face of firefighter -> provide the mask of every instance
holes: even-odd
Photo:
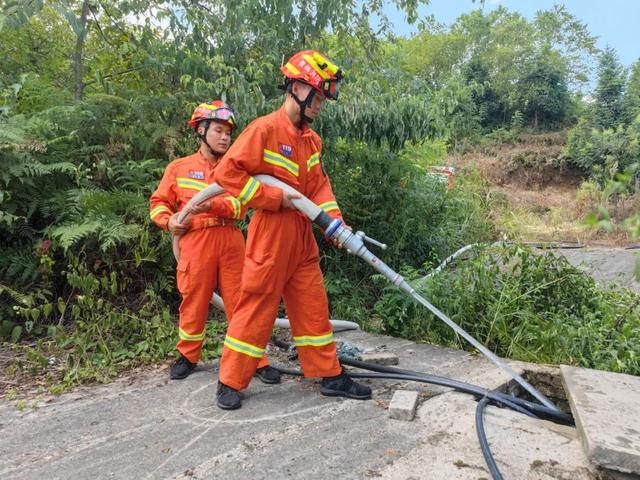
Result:
[[[231,143],[231,126],[225,123],[214,121],[212,121],[206,135],[207,142],[217,156],[223,156],[229,148]],[[204,134],[205,127],[202,125],[198,127],[199,134]]]
[[[312,120],[319,114],[324,103],[325,99],[324,95],[316,91],[315,95],[313,97],[312,101],[311,106],[305,108],[305,115]],[[312,89],[310,85],[299,82],[295,82],[292,87],[292,92],[301,100],[306,99],[309,93]]]

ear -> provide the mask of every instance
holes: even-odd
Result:
[[[292,83],[292,93],[293,93],[299,98],[306,97],[306,88],[307,86],[300,82],[296,81]]]

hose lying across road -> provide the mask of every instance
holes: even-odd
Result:
[[[532,418],[543,419],[566,425],[575,425],[572,416],[566,413],[498,391],[486,389],[482,387],[446,377],[402,369],[396,367],[384,366],[340,356],[341,364],[371,371],[370,372],[350,371],[349,375],[354,378],[403,380],[436,385],[451,388],[459,392],[471,394],[479,400],[476,412],[476,429],[483,455],[494,480],[502,480],[502,476],[498,468],[489,446],[484,426],[483,416],[486,406],[492,404],[499,407],[506,407]],[[275,367],[283,374],[299,376],[303,376],[302,371],[280,367]],[[283,349],[289,349],[291,343],[278,339],[274,339],[274,344]]]
[[[574,425],[573,417],[566,413],[501,392],[491,390],[464,382],[445,377],[364,362],[340,356],[340,363],[365,370],[369,370],[372,372],[349,372],[349,376],[356,378],[364,378],[390,380],[401,380],[413,382],[426,383],[451,388],[459,392],[468,393],[480,400],[476,409],[476,431],[482,452],[490,472],[494,480],[502,480],[502,476],[491,451],[484,426],[484,410],[487,406],[492,404],[498,407],[507,407],[529,417],[548,420],[565,425]],[[302,371],[275,366],[282,374],[299,376],[303,376]],[[289,348],[291,344],[280,340],[275,340],[275,344],[282,348]]]

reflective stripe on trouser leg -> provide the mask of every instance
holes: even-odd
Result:
[[[179,323],[177,348],[183,356],[193,363],[199,361],[204,338],[205,327],[208,316],[210,299],[218,279],[217,274],[218,268],[216,255],[224,246],[222,239],[215,239],[210,231],[217,229],[204,229],[188,233],[181,240],[181,255],[177,270],[177,279],[178,287],[183,299],[179,309],[180,316]]]
[[[231,227],[221,227],[218,231],[229,231],[230,236],[228,244],[230,248],[225,249],[219,257],[218,288],[224,302],[226,316],[229,323],[233,322],[233,312],[240,296],[241,281],[244,259],[244,237],[240,231]],[[267,358],[265,353],[260,360],[257,368],[261,368],[269,365]]]
[[[284,289],[283,295],[287,312],[290,322],[294,341],[305,377],[328,377],[340,374],[341,370],[336,353],[336,348],[333,338],[332,328],[328,316],[328,304],[319,263],[315,261],[310,261],[299,266],[292,275]]]
[[[260,350],[264,350],[268,342],[274,323],[280,301],[280,294],[274,292],[266,295],[250,293],[242,290],[233,315],[233,319],[228,328],[221,360],[219,378],[222,383],[237,390],[245,389],[250,382],[259,364],[263,359],[260,354]]]
[[[183,295],[183,300],[180,306],[180,315],[178,332],[179,340],[177,344],[177,348],[183,356],[193,363],[196,363],[200,358],[200,354],[205,336],[205,327],[208,314],[209,302],[211,294],[207,297],[207,293],[214,290],[212,285],[207,290],[206,285],[201,285],[194,290]]]

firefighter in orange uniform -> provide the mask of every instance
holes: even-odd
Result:
[[[229,323],[221,361],[216,402],[221,409],[236,409],[242,406],[239,391],[247,387],[264,353],[281,299],[285,302],[293,337],[305,377],[323,377],[320,392],[325,395],[364,399],[372,397],[370,388],[355,382],[343,371],[338,361],[331,325],[328,316],[328,304],[319,263],[319,252],[309,219],[293,208],[291,201],[296,195],[286,194],[281,189],[261,183],[253,177],[258,174],[268,174],[285,182],[317,204],[331,216],[341,218],[341,213],[322,165],[322,141],[309,125],[318,114],[325,99],[336,100],[338,83],[342,77],[342,71],[318,51],[306,50],[295,55],[281,69],[285,76],[283,88],[287,96],[280,109],[253,122],[244,130],[222,160],[215,174],[215,180],[240,201],[241,205],[256,208],[249,227],[240,296],[233,313],[233,321]]]
[[[222,195],[190,208],[191,222],[183,224],[178,222],[178,213],[195,194],[214,182],[214,174],[224,153],[229,149],[232,131],[237,127],[233,112],[224,102],[218,100],[210,103],[203,103],[196,108],[189,122],[200,142],[200,149],[192,155],[174,160],[167,166],[160,184],[150,199],[150,216],[157,226],[176,235],[180,235],[180,257],[177,267],[177,284],[183,299],[180,308],[178,350],[180,354],[169,370],[171,379],[185,379],[194,369],[198,361],[205,336],[205,328],[210,302],[214,289],[218,286],[225,305],[227,319],[231,322],[233,308],[238,300],[244,255],[244,237],[235,223],[246,214],[247,209],[234,196]],[[256,375],[266,383],[280,383],[280,373],[268,365],[266,358],[261,357]]]

